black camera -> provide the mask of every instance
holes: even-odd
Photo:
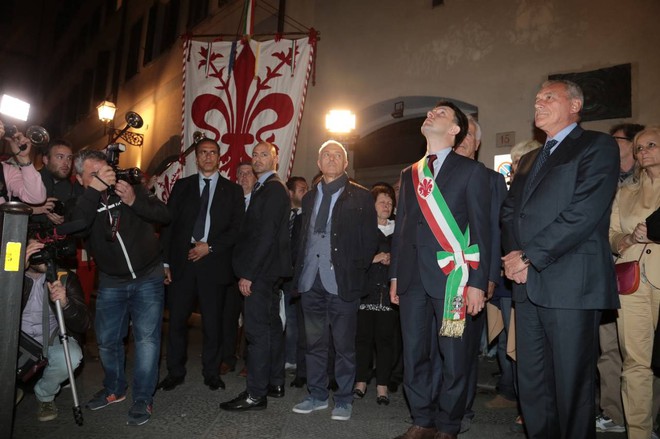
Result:
[[[44,247],[38,252],[32,255],[29,260],[30,264],[47,264],[62,258],[69,258],[76,255],[76,246],[74,240],[60,240],[56,241],[47,242]]]
[[[51,212],[63,217],[65,213],[65,207],[64,203],[60,200],[56,200],[53,202],[54,206]]]
[[[114,170],[117,180],[122,180],[133,185],[142,183],[143,172],[138,168],[134,168],[122,169],[118,167],[119,159],[119,155],[126,150],[126,145],[119,143],[111,143],[106,148],[106,161]]]

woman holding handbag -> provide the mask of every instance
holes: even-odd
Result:
[[[649,127],[636,134],[633,143],[633,149],[640,168],[621,186],[613,204],[610,228],[610,242],[613,252],[619,255],[618,263],[639,261],[639,286],[629,294],[620,295],[621,307],[617,321],[618,332],[623,361],[622,382],[622,397],[629,439],[647,439],[651,437],[653,426],[654,375],[651,366],[651,359],[655,329],[657,325],[660,302],[660,244],[648,239],[645,219],[660,206],[660,127]],[[620,292],[625,291],[623,277],[620,277]]]

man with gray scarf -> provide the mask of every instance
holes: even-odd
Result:
[[[293,281],[301,295],[307,342],[306,364],[309,395],[293,408],[293,412],[305,414],[328,408],[328,380],[327,367],[329,344],[331,338],[336,352],[335,373],[338,389],[334,394],[335,407],[330,418],[337,420],[349,420],[352,412],[352,388],[356,373],[355,340],[359,299],[365,292],[366,273],[377,247],[377,220],[373,200],[368,190],[350,181],[345,171],[348,165],[346,149],[340,143],[331,140],[324,143],[319,149],[318,166],[323,176],[322,180],[304,196],[302,203],[302,223],[300,248]]]

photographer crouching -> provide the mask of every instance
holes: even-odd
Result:
[[[115,167],[109,165],[107,156],[101,151],[79,151],[74,161],[78,181],[85,188],[71,212],[71,221],[84,220],[86,227],[81,234],[90,253],[96,260],[99,271],[99,285],[96,303],[95,329],[99,351],[105,374],[103,386],[85,406],[93,411],[125,400],[128,388],[124,370],[125,356],[123,340],[127,335],[130,319],[135,343],[135,356],[132,393],[133,403],[128,412],[127,425],[141,425],[149,421],[152,411],[152,398],[157,384],[164,294],[164,273],[160,249],[153,224],[167,224],[170,219],[167,207],[141,185],[117,179]]]
[[[74,369],[81,363],[82,352],[78,339],[89,327],[90,317],[81,286],[75,273],[67,271],[65,278],[47,282],[47,263],[54,263],[49,253],[43,251],[45,244],[30,237],[26,250],[26,267],[22,297],[21,330],[40,344],[46,346],[48,362],[41,377],[34,386],[34,392],[38,402],[38,412],[37,417],[39,421],[49,421],[57,418],[58,412],[54,399],[60,389],[60,385],[69,378],[64,349],[62,342],[58,337],[58,324],[56,316],[55,302],[59,299],[66,328],[72,332],[75,338],[70,338],[68,347],[71,363]]]

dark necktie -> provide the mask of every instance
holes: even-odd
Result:
[[[428,167],[434,179],[435,177],[434,162],[436,161],[437,157],[435,154],[432,154],[427,157],[428,163]]]
[[[550,156],[551,150],[559,141],[552,139],[547,142],[543,148],[537,159],[531,172],[528,179],[528,184],[533,184],[538,173],[545,163]]]
[[[291,237],[291,235],[292,231],[296,216],[297,216],[298,212],[298,208],[291,208],[291,209],[288,226],[289,226],[289,231]]]
[[[209,184],[211,180],[207,178],[204,178],[205,185],[202,191],[200,199],[200,208],[193,230],[193,237],[197,242],[204,237],[207,214],[209,199],[210,184]]]
[[[257,181],[254,185],[251,194],[254,195],[263,185],[263,184]]]

